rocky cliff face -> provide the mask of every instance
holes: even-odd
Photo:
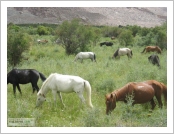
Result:
[[[144,27],[152,27],[163,24],[163,23],[167,21],[167,8],[165,7],[141,7],[143,8],[137,7],[8,7],[7,10],[7,23],[11,22],[15,24],[36,23],[44,23],[59,24],[63,22],[65,20],[71,20],[74,18],[79,18],[84,24],[95,25],[99,25],[97,26],[104,25],[113,26],[124,25],[122,26],[129,25],[138,25]]]

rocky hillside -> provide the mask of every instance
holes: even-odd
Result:
[[[11,22],[15,24],[36,23],[44,23],[59,24],[63,22],[65,20],[70,20],[74,18],[79,18],[84,24],[95,25],[106,25],[113,26],[124,25],[122,26],[129,25],[138,25],[144,27],[152,27],[163,24],[163,23],[167,21],[167,8],[165,7],[153,7],[155,8],[149,7],[144,8],[136,7],[8,7],[7,10],[7,23]]]

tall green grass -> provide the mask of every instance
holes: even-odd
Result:
[[[133,107],[128,107],[128,105],[122,102],[118,102],[116,107],[110,116],[105,114],[106,107],[105,104],[105,94],[110,93],[110,92],[123,86],[129,82],[136,81],[143,81],[153,79],[167,84],[167,51],[163,51],[161,55],[159,55],[161,67],[160,69],[148,62],[148,56],[153,53],[142,54],[141,52],[145,47],[130,47],[133,51],[133,55],[132,59],[128,60],[127,56],[123,56],[119,59],[114,60],[111,58],[116,49],[120,47],[117,42],[111,47],[101,46],[91,46],[90,50],[96,53],[97,63],[86,60],[82,63],[79,61],[73,62],[75,55],[66,56],[64,49],[60,46],[49,43],[45,45],[35,43],[32,47],[29,52],[24,55],[29,57],[29,61],[24,61],[16,68],[33,68],[43,73],[47,78],[52,73],[59,73],[79,76],[89,81],[92,88],[92,102],[95,108],[91,109],[86,106],[87,105],[80,106],[80,100],[75,93],[66,94],[62,93],[63,100],[66,106],[64,109],[57,95],[57,107],[54,106],[52,92],[50,91],[46,96],[47,100],[41,108],[35,108],[36,98],[36,91],[33,95],[31,84],[20,85],[23,94],[21,97],[18,90],[16,98],[14,98],[12,85],[9,84],[7,88],[7,114],[8,118],[35,118],[37,127],[101,127],[131,127],[129,126],[138,127],[167,127],[167,110],[165,105],[163,109],[159,109],[157,105],[153,111],[149,111],[150,107],[151,107],[149,103],[141,105],[136,105]],[[40,79],[37,86],[41,87],[42,83]],[[11,71],[9,67],[7,71]],[[86,93],[84,95],[86,99]]]

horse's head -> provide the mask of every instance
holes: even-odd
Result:
[[[115,51],[115,52],[112,57],[113,59],[117,57],[118,56],[119,48]]]
[[[106,103],[105,101],[106,105],[106,114],[109,114],[115,109],[116,105],[116,95],[113,93],[109,94],[105,96],[106,101],[105,99]]]
[[[37,107],[41,106],[44,101],[46,101],[46,98],[44,94],[39,93],[37,94],[36,107]]]

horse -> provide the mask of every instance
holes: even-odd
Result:
[[[112,46],[114,44],[111,42],[104,42],[100,43],[100,46],[106,45],[107,46]]]
[[[144,52],[147,53],[148,52],[152,52],[156,51],[157,53],[161,54],[161,52],[162,52],[160,47],[156,46],[146,46],[142,52],[140,53],[144,53]],[[145,52],[145,51],[146,51],[147,52]]]
[[[61,95],[61,92],[66,93],[70,93],[75,92],[77,94],[81,101],[81,104],[85,102],[83,95],[84,90],[87,91],[87,104],[92,108],[93,106],[91,102],[91,87],[89,82],[78,76],[69,75],[65,75],[56,73],[52,73],[46,80],[42,85],[41,88],[37,94],[36,107],[37,107],[41,106],[46,99],[46,95],[49,90],[51,90],[53,94],[54,98],[55,105],[56,103],[56,97],[57,93],[64,107],[65,107],[65,103],[64,105],[62,97]]]
[[[166,103],[167,101],[167,87],[162,83],[155,80],[146,80],[148,81],[140,82],[130,82],[124,86],[118,89],[119,90],[114,90],[114,91],[110,93],[105,95],[106,113],[106,114],[110,114],[116,107],[116,101],[125,101],[123,102],[127,103],[127,96],[131,94],[133,94],[133,101],[132,105],[134,106],[134,104],[141,104],[146,103],[150,101],[152,106],[152,110],[154,109],[156,105],[153,98],[155,96],[159,104],[159,106],[161,109],[163,105],[162,102],[161,97],[163,93],[165,101]]]
[[[46,78],[43,74],[38,71],[34,69],[12,69],[7,75],[7,84],[11,83],[12,85],[13,83],[13,90],[15,97],[16,95],[16,85],[18,89],[19,93],[20,91],[21,96],[22,94],[19,84],[24,84],[31,83],[33,89],[33,93],[34,93],[36,89],[38,93],[39,89],[39,88],[37,84],[39,77],[40,77],[43,82],[44,80],[45,82]]]
[[[95,61],[96,63],[96,56],[94,52],[79,52],[75,57],[74,62],[78,60],[79,59],[80,59],[82,64],[83,60],[84,59],[92,59],[90,60],[94,62]]]
[[[113,36],[112,35],[111,40],[114,40],[116,38]]]
[[[38,39],[37,41],[39,44],[42,43],[47,43],[48,41],[49,40],[44,40],[46,39],[42,40]]]
[[[154,66],[156,63],[159,68],[160,66],[160,60],[158,56],[159,55],[152,54],[154,55],[149,56],[148,58],[149,62],[151,62]]]
[[[112,58],[116,58],[118,56],[120,60],[120,56],[127,55],[128,59],[131,58],[132,58],[133,54],[131,49],[127,48],[120,48],[116,50],[112,57]]]

